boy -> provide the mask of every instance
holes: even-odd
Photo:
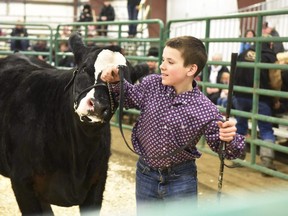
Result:
[[[244,137],[236,133],[235,123],[231,121],[221,122],[223,118],[217,108],[205,95],[201,93],[194,78],[198,75],[205,65],[207,60],[207,56],[205,48],[203,44],[199,39],[189,36],[182,36],[168,40],[163,51],[162,62],[160,66],[161,74],[155,74],[145,77],[142,82],[136,85],[132,85],[124,80],[125,102],[125,107],[133,108],[137,108],[141,110],[138,120],[133,129],[132,136],[132,142],[135,150],[140,156],[137,163],[136,182],[136,192],[137,210],[141,213],[150,208],[146,205],[156,201],[177,200],[184,198],[189,202],[197,197],[197,171],[195,159],[200,158],[201,154],[197,149],[196,145],[203,134],[208,144],[213,151],[218,152],[221,140],[227,142],[225,157],[228,159],[234,159],[241,155],[241,153],[244,148]],[[101,79],[112,84],[112,88],[115,93],[119,93],[119,78],[118,69],[116,67],[103,70]],[[182,151],[176,154],[171,153],[180,147],[186,145],[193,137],[193,143]],[[162,156],[170,154],[168,158]]]

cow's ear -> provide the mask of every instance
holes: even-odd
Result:
[[[74,55],[74,57],[77,65],[78,64],[80,63],[78,62],[82,62],[84,54],[86,53],[86,50],[87,48],[83,42],[82,38],[79,32],[75,32],[71,34],[68,41],[69,45],[70,48]]]
[[[132,73],[133,67],[131,63],[127,60],[126,59],[126,63],[127,67],[124,68],[125,72],[124,73],[124,77],[128,82],[132,83],[132,75],[133,77]]]

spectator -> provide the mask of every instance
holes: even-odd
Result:
[[[133,84],[137,82],[137,81],[141,82],[144,77],[150,74],[153,74],[157,72],[158,66],[158,62],[154,60],[147,60],[147,61],[142,63],[136,64],[133,68],[132,74],[131,75],[131,79]],[[150,47],[150,48],[148,51],[147,57],[154,58],[158,58],[159,53],[158,52],[158,48],[156,47]]]
[[[226,66],[218,65],[210,65],[212,66],[208,66],[208,81],[213,84],[220,83],[221,77],[223,72],[229,72],[228,68]],[[217,101],[220,96],[220,90],[219,88],[215,88],[207,87],[206,92],[207,90],[207,97],[216,105],[217,105]],[[217,53],[212,56],[212,61],[222,61],[222,54],[218,53]],[[201,80],[203,80],[203,72],[201,75]]]
[[[127,2],[128,16],[129,20],[138,20],[139,5],[141,1],[142,0],[128,0]],[[130,24],[129,27],[128,33],[128,37],[131,38],[135,37],[137,33],[137,24]]]
[[[82,11],[79,18],[78,22],[92,22],[93,20],[93,16],[92,12],[91,7],[89,4],[85,4],[83,7]]]
[[[254,84],[254,68],[247,68],[237,67],[235,73],[235,77],[234,84],[241,86],[249,87],[253,88]],[[234,101],[234,106],[237,110],[249,112],[251,111],[253,103],[252,99],[253,95],[249,93],[234,91],[235,100]],[[260,131],[260,138],[265,141],[272,143],[275,143],[275,138],[271,123],[259,120],[257,123]],[[266,63],[275,63],[277,59],[276,55],[273,51],[272,43],[262,42],[261,58],[261,62]],[[260,156],[262,165],[268,168],[276,170],[273,163],[274,157],[274,152],[272,149],[260,146]],[[263,115],[270,116],[272,115],[272,107],[273,105],[271,96],[259,95],[259,105],[258,113]],[[270,82],[269,73],[269,69],[261,69],[260,74],[260,89],[271,89]],[[247,135],[248,131],[248,120],[247,118],[236,116],[237,122],[236,126],[237,128],[237,133],[244,135]],[[255,52],[254,48],[250,48],[238,56],[238,61],[245,62],[255,62]]]
[[[63,52],[62,58],[59,60],[58,65],[58,66],[67,67],[74,67],[75,65],[74,56],[65,54],[68,52],[70,52],[69,46],[67,41],[64,41],[60,43],[60,52]]]
[[[271,79],[275,80],[272,82],[273,88],[273,89],[288,92],[288,70],[284,70],[282,71],[278,69],[270,69],[269,74],[271,76],[270,80]],[[277,114],[282,114],[288,112],[288,99],[286,98],[281,98],[278,100],[276,100],[276,102],[274,105],[274,113]],[[277,56],[277,64],[288,64],[288,52],[284,52],[282,53],[278,53]],[[280,73],[280,79],[279,76],[279,71]],[[276,75],[276,79],[275,77]]]
[[[61,36],[62,39],[68,39],[71,33],[71,27],[66,25],[64,27],[63,25]]]
[[[11,47],[10,47],[12,51],[16,51],[20,50],[23,51],[27,51],[30,45],[29,44],[29,40],[25,39],[11,39]],[[25,38],[23,37],[28,37],[28,33],[27,29],[26,29],[21,21],[18,21],[18,22],[15,27],[15,28],[12,29],[11,36],[14,37],[20,37]]]
[[[239,53],[241,53],[247,50],[253,46],[254,46],[254,42],[243,42],[240,44],[240,48]],[[255,31],[251,29],[247,29],[249,30],[246,30],[244,37],[245,35],[245,38],[252,38],[256,36]]]
[[[79,18],[78,22],[93,22],[94,20],[91,7],[89,4],[85,4],[83,7],[82,11]],[[94,34],[95,32],[95,26],[93,25],[88,25],[84,27],[86,28],[85,32],[87,29],[88,34]],[[81,32],[81,26],[76,26],[77,30],[77,31]]]
[[[217,100],[217,105],[225,107],[227,106],[228,93],[228,89],[221,89],[220,93],[220,97]],[[224,71],[221,76],[220,83],[229,85],[230,76],[230,73]]]
[[[103,6],[99,15],[99,18],[96,20],[100,22],[103,21],[111,21],[115,20],[115,11],[113,7],[110,2],[111,1],[104,1]],[[97,27],[97,31],[99,36],[107,36],[107,32],[108,26],[106,25],[98,25]]]
[[[92,34],[88,34],[87,37],[88,40],[86,42],[86,46],[90,47],[95,46],[96,46],[95,40],[94,42],[93,40],[94,36]]]
[[[273,109],[274,107],[273,113],[274,111],[274,115],[280,115],[286,113],[288,113],[288,99],[286,98],[280,98],[274,106]],[[288,92],[288,70],[284,70],[286,71],[281,71],[281,77],[283,82],[281,86],[281,91]]]
[[[45,40],[37,40],[37,42],[32,46],[32,50],[34,51],[41,52],[49,52],[49,48],[47,46],[47,41]],[[47,58],[47,56],[39,55],[38,54],[38,59],[42,60],[46,60]],[[41,38],[41,37],[42,36],[38,37]]]
[[[275,26],[271,25],[272,26],[268,26],[268,22],[264,22],[262,28],[262,34],[265,35],[271,35],[273,37],[278,37],[280,36],[278,32],[277,30],[276,32]],[[282,42],[273,42],[273,51],[277,54],[281,52],[284,52],[285,50]]]

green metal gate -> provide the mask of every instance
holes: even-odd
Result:
[[[254,68],[255,73],[254,80],[254,87],[250,88],[238,86],[234,86],[234,91],[253,93],[253,107],[251,112],[243,112],[232,109],[231,114],[233,116],[240,116],[248,118],[251,120],[251,137],[245,140],[250,144],[250,158],[248,158],[244,161],[239,159],[235,160],[242,165],[259,171],[265,173],[285,179],[288,179],[288,173],[282,172],[281,170],[275,171],[261,166],[257,161],[257,147],[263,146],[276,150],[274,151],[284,153],[287,158],[288,151],[288,147],[269,143],[259,139],[258,137],[257,122],[259,120],[265,121],[284,126],[288,126],[288,119],[280,117],[270,117],[257,114],[258,107],[259,95],[267,95],[285,98],[288,98],[288,92],[284,92],[272,90],[265,90],[259,88],[260,69],[265,68],[287,70],[287,65],[278,65],[274,64],[260,63],[260,52],[261,42],[275,41],[288,42],[288,37],[262,37],[262,24],[264,19],[277,16],[282,19],[288,19],[288,10],[266,11],[260,11],[249,13],[241,13],[230,15],[177,20],[170,20],[167,25],[165,38],[183,35],[187,34],[196,36],[204,42],[209,54],[216,48],[225,50],[225,46],[229,56],[233,51],[239,52],[235,48],[240,42],[249,41],[254,41],[256,45],[256,59],[254,63],[237,63],[237,66]],[[259,36],[251,39],[236,37],[231,37],[231,32],[228,30],[235,31],[235,26],[240,29],[240,20],[248,17],[256,17],[257,23],[256,35]],[[198,83],[204,90],[206,87],[227,88],[227,86],[220,84],[212,84],[208,82],[207,67],[203,70],[204,76],[203,81]],[[208,61],[208,65],[223,65],[228,66],[230,65],[229,58],[226,58],[226,61],[220,62]],[[202,139],[201,146],[201,151],[214,154],[206,145],[204,139]],[[288,130],[287,128],[282,131],[286,138],[288,135]],[[225,112],[224,108],[220,107],[221,112]],[[215,32],[215,26],[220,30]]]

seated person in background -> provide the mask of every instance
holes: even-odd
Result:
[[[220,83],[221,77],[223,72],[229,72],[228,68],[226,66],[218,65],[210,65],[212,66],[208,66],[208,82],[213,83],[213,84]],[[216,106],[217,104],[217,100],[220,96],[220,89],[218,88],[207,87],[206,92],[207,90],[207,96]],[[218,53],[217,53],[212,56],[212,61],[222,61],[222,54]],[[201,80],[204,81],[203,78],[204,74],[202,72],[201,74]]]
[[[220,94],[220,96],[217,100],[217,105],[219,105],[225,107],[227,106],[228,93],[228,89],[221,89]],[[228,72],[223,72],[220,80],[220,83],[229,85],[230,73]]]
[[[275,24],[274,23],[270,23],[270,25],[268,25],[268,22],[264,22],[262,26],[262,33],[264,36],[267,35],[271,35],[273,37],[280,37],[279,33],[278,32],[275,28]],[[277,54],[285,51],[283,43],[280,41],[275,42],[277,41],[273,42],[273,51]]]
[[[49,52],[49,48],[47,46],[47,41],[45,40],[39,40],[32,46],[32,50],[34,51],[41,52]],[[47,58],[47,56],[39,55],[38,54],[38,59],[42,60],[46,60]],[[42,36],[38,37],[41,38],[41,37]]]
[[[137,82],[137,81],[141,82],[144,77],[150,74],[152,74],[157,73],[158,69],[158,62],[154,60],[146,60],[148,61],[137,64],[134,67],[133,65],[133,70],[131,73],[131,80],[133,84]],[[159,52],[157,47],[150,47],[150,48],[148,51],[148,52],[147,56],[152,58],[154,57],[158,58]]]
[[[12,51],[17,51],[19,50],[23,51],[27,51],[29,47],[29,40],[23,39],[11,39],[11,47],[10,47]],[[21,22],[22,21],[18,21],[18,22],[15,27],[15,28],[12,29],[12,31],[10,35],[13,37],[28,37],[28,32],[27,30]]]
[[[63,26],[61,34],[61,38],[66,39],[68,39],[71,33],[71,27],[66,25],[64,26]]]
[[[243,42],[240,44],[240,48],[239,53],[241,53],[249,49],[250,48],[252,47],[250,46],[254,46],[254,42]],[[254,30],[250,29],[249,29],[247,30],[246,31],[244,37],[247,38],[252,38],[256,36],[256,34]]]
[[[275,115],[288,114],[288,99],[286,98],[279,98],[279,99],[274,105],[273,110],[273,114]],[[281,76],[282,80],[281,91],[288,92],[288,70],[284,70],[286,71],[281,71]]]
[[[248,68],[237,66],[235,73],[234,85],[248,87],[253,88],[254,84],[254,68]],[[253,104],[253,97],[252,92],[250,93],[242,92],[238,91],[234,91],[234,97],[233,101],[235,109],[242,111],[249,112],[252,110]],[[260,120],[256,122],[259,129],[259,133],[260,139],[271,143],[275,143],[275,138],[271,122],[263,121]],[[273,100],[273,96],[259,95],[258,110],[258,114],[264,115],[268,117],[272,115]],[[276,168],[273,162],[275,157],[274,150],[268,147],[260,146],[260,157],[262,165],[265,167],[275,170]],[[263,42],[261,52],[261,63],[275,63],[277,60],[276,55],[273,51],[273,43],[267,42]],[[269,74],[269,69],[264,69],[264,68],[260,70],[260,89],[266,89],[271,90],[271,80]],[[236,124],[237,132],[238,133],[244,136],[248,134],[248,119],[244,117],[240,116],[236,116],[237,122]],[[250,48],[250,49],[242,53],[238,56],[237,61],[242,62],[254,62],[256,54],[254,48]]]
[[[74,67],[75,65],[74,57],[73,55],[69,56],[71,55],[65,55],[66,52],[70,52],[68,42],[66,41],[64,41],[60,43],[60,52],[63,52],[64,54],[60,60],[59,58],[58,66],[67,67]]]
[[[87,37],[88,40],[86,42],[86,46],[90,47],[95,46],[96,46],[96,45],[95,41],[89,40],[94,38],[93,34],[88,34]]]
[[[110,2],[111,1],[104,1],[103,6],[99,15],[99,18],[96,20],[100,22],[103,21],[111,21],[115,20],[115,11],[113,7]],[[107,32],[108,26],[106,25],[98,25],[97,27],[97,31],[99,36],[107,36]]]

